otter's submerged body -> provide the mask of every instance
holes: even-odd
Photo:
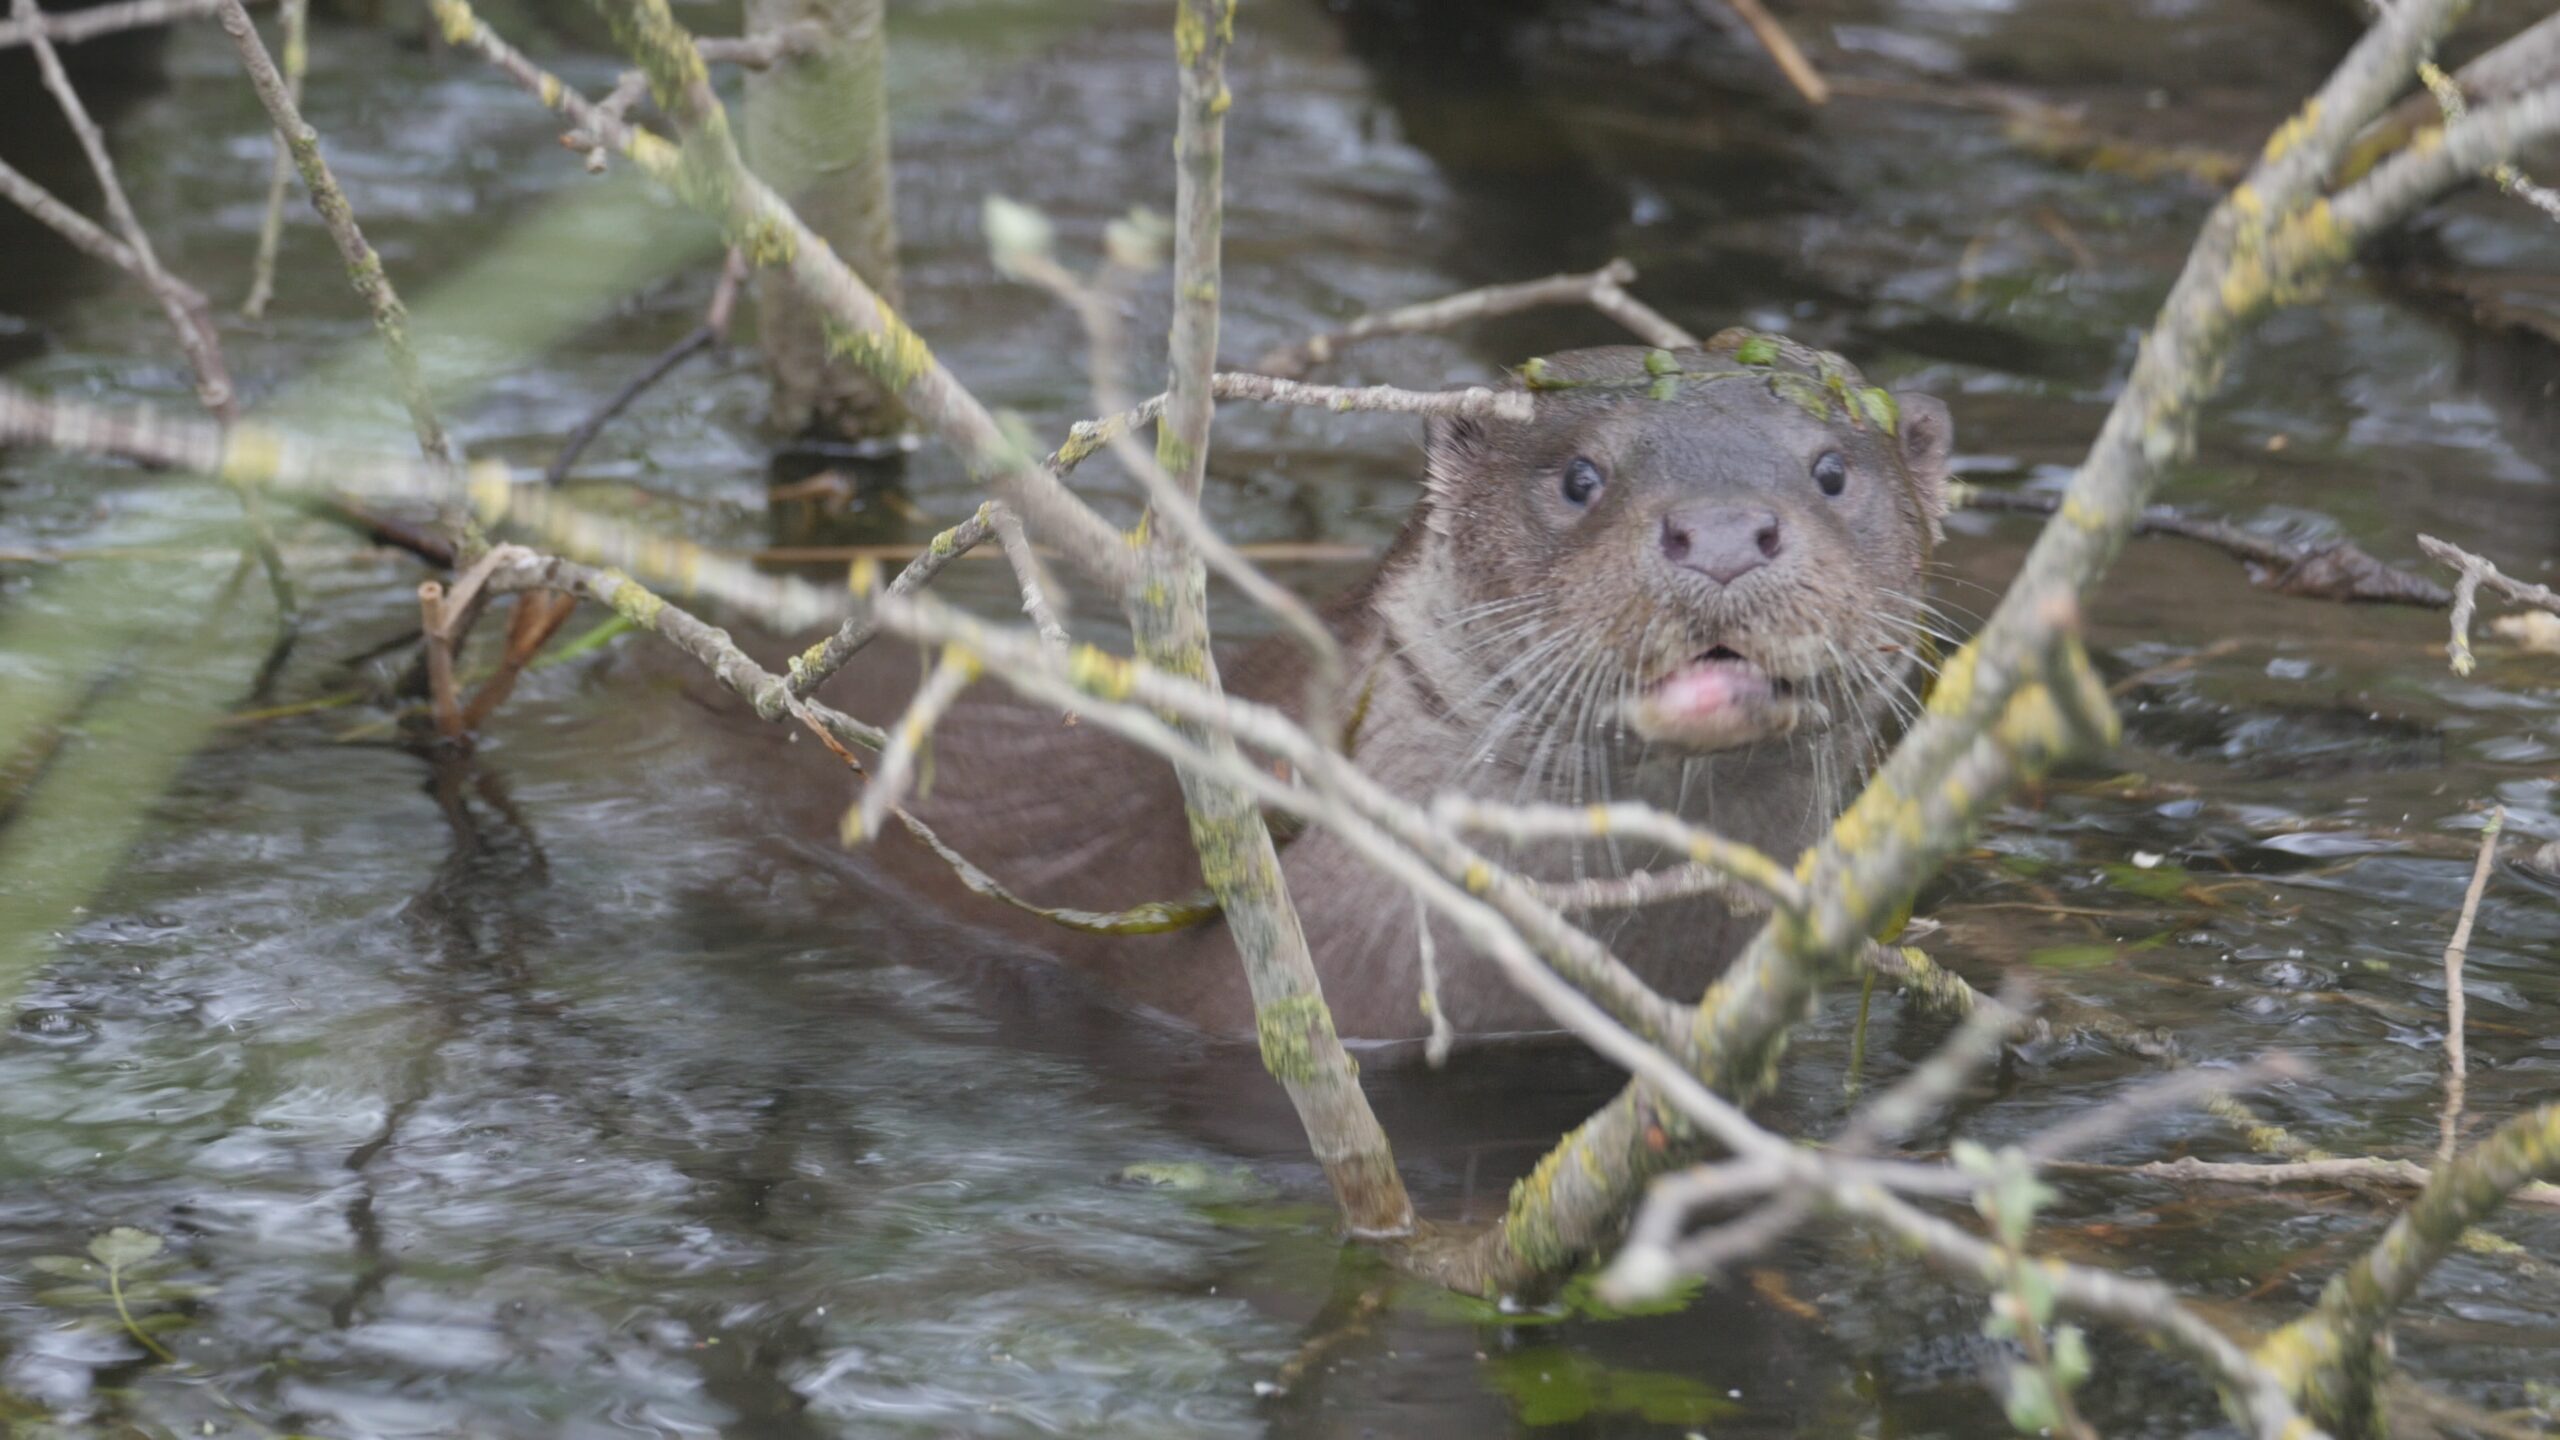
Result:
[[[1814,840],[1879,750],[1907,696],[1925,624],[1921,574],[1942,502],[1948,419],[1935,401],[1872,390],[1841,361],[1771,337],[1728,332],[1698,351],[1603,349],[1550,357],[1527,372],[1540,397],[1531,423],[1434,422],[1424,499],[1375,573],[1329,609],[1358,693],[1349,750],[1364,772],[1416,801],[1452,791],[1501,802],[1644,802],[1786,859]],[[938,732],[930,791],[913,807],[952,845],[1026,900],[1100,912],[1194,894],[1201,884],[1175,779],[1164,761],[1012,697],[991,679]],[[1318,827],[1285,845],[1281,862],[1339,1031],[1352,1041],[1401,1046],[1427,1035],[1416,899]],[[1250,1035],[1254,1016],[1231,938],[1219,921],[1154,936],[1079,934],[965,892],[922,846],[894,831],[879,842],[883,860],[965,918],[1001,928],[1099,978],[1135,1003],[1212,1033]],[[1654,987],[1692,999],[1723,970],[1758,923],[1704,898],[1581,917]],[[1550,1032],[1544,1014],[1442,921],[1433,925],[1441,1010],[1462,1041]],[[1491,851],[1536,879],[1606,878],[1667,860],[1647,846],[1598,838]],[[1297,711],[1307,664],[1293,642],[1274,638],[1227,667],[1235,694]],[[885,653],[862,662],[844,693],[861,699],[912,681],[914,656]]]

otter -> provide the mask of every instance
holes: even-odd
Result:
[[[1873,388],[1845,361],[1770,335],[1728,330],[1700,349],[1595,348],[1535,360],[1510,382],[1536,392],[1530,423],[1434,418],[1427,429],[1423,496],[1375,571],[1326,610],[1357,690],[1346,748],[1366,773],[1418,801],[1451,790],[1503,801],[1646,801],[1786,860],[1816,838],[1907,712],[1930,622],[1923,575],[1944,507],[1951,421],[1937,400]],[[931,784],[911,808],[1012,892],[1043,905],[1106,911],[1197,892],[1202,882],[1168,764],[986,683],[948,716],[934,746]],[[1426,1037],[1416,900],[1319,828],[1285,845],[1282,865],[1340,1034],[1371,1047],[1408,1047]],[[959,915],[1017,933],[1147,1009],[1217,1035],[1251,1035],[1252,1005],[1222,922],[1146,935],[1081,935],[959,890],[943,862],[894,827],[876,851],[906,882],[948,894]],[[1757,926],[1708,898],[1585,917],[1651,985],[1695,1000]],[[1463,1041],[1551,1032],[1545,1014],[1443,924],[1435,924],[1439,1009]],[[1276,636],[1227,666],[1232,692],[1296,712],[1311,663],[1296,642]],[[1597,840],[1517,848],[1505,859],[1542,879],[1610,876],[1663,859],[1638,847]],[[913,685],[914,655],[861,661],[850,696]]]

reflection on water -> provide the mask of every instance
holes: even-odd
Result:
[[[218,730],[132,828],[130,856],[62,927],[0,1042],[0,1425],[46,1412],[76,1426],[362,1435],[1389,1434],[1990,1435],[1978,1311],[1856,1243],[1801,1248],[1670,1316],[1506,1320],[1398,1285],[1329,1240],[1320,1182],[1251,1057],[1134,1027],[1042,972],[873,892],[826,845],[831,795],[759,792],[752,764],[628,643],[530,678],[470,763],[426,764],[349,709]],[[1227,351],[1244,357],[1357,310],[1628,255],[1653,301],[1690,326],[1780,325],[1951,400],[1972,478],[2052,486],[2077,458],[2207,197],[2189,182],[2078,175],[2023,156],[1982,112],[1851,96],[1810,117],[1776,94],[1756,55],[1674,5],[1272,4],[1251,9],[1237,60]],[[2094,640],[2129,688],[2127,746],[2011,814],[1929,896],[1946,958],[1979,977],[2031,963],[2055,990],[2222,1059],[2282,1045],[2320,1066],[2265,1110],[2333,1151],[2423,1154],[2434,1142],[2440,953],[2482,801],[2537,839],[2559,834],[2560,695],[2548,666],[2493,649],[2470,681],[2443,672],[2438,617],[2273,599],[2219,557],[2161,540],[2131,550],[2093,609]],[[585,410],[690,324],[710,281],[689,220],[554,153],[547,121],[489,74],[429,60],[397,36],[323,27],[309,104],[378,243],[414,294],[458,297],[425,334],[474,449],[536,463]],[[991,282],[975,226],[989,190],[1045,207],[1077,248],[1131,203],[1167,204],[1171,79],[1157,5],[945,0],[902,14],[901,184],[913,314],[979,393],[1055,434],[1081,407],[1074,324],[1032,291]],[[2172,497],[2247,519],[2321,515],[2389,557],[2429,530],[2531,572],[2560,549],[2544,351],[2351,279],[2328,303],[2278,314],[2243,352]],[[1789,17],[1845,74],[2002,80],[2161,139],[2245,149],[2335,55],[2285,6],[1826,0]],[[2144,1265],[2260,1324],[2288,1315],[2374,1225],[2369,1204],[2077,1183],[2052,1218],[2064,1254]],[[246,276],[266,149],[218,35],[194,31],[114,118],[128,179],[171,265],[216,293]],[[1596,1062],[1548,1054],[1371,1078],[1420,1200],[1440,1216],[1485,1216],[1546,1139],[1612,1086]],[[1221,426],[1213,505],[1238,538],[1381,542],[1412,495],[1415,434],[1378,418],[1233,411]],[[755,367],[734,354],[649,397],[582,467],[656,521],[736,545],[806,520],[765,515]],[[2500,1118],[2553,1090],[2560,920],[2548,882],[2502,871],[2471,949],[2473,1112]],[[2547,1263],[2455,1259],[2400,1332],[2414,1369],[2478,1404],[2514,1407],[2560,1348],[2560,1281]],[[146,305],[46,259],[39,284],[6,266],[12,378],[184,407],[187,382]],[[229,513],[202,489],[17,454],[0,466],[0,552],[200,544]],[[230,556],[0,566],[0,625],[22,638],[88,613],[97,651],[147,658],[173,593],[221,596]],[[232,362],[253,395],[366,394],[361,329],[312,228],[296,225],[273,328],[231,331]],[[348,555],[315,531],[294,546],[312,618],[278,698],[337,692],[412,621],[405,561]],[[2143,1073],[2105,1048],[2025,1053],[1923,1142],[2020,1134]],[[46,656],[13,641],[0,806],[97,748],[107,692],[46,691]],[[1606,331],[1563,314],[1359,351],[1341,377],[1437,384]],[[2132,1347],[2103,1342],[2087,1410],[2107,1435],[2198,1434],[2222,1422],[2198,1385]],[[63,1270],[113,1224],[166,1237],[135,1293],[178,1365],[153,1364]],[[929,452],[832,528],[911,538],[975,503],[957,467]],[[1772,1120],[1814,1133],[1844,1107],[1845,1005],[1798,1044]],[[1960,519],[1939,592],[1952,613],[1983,610],[2029,535],[2019,522]],[[2436,243],[2513,269],[2552,252],[2529,215],[2478,196],[2455,205]],[[527,265],[558,245],[493,246],[537,224],[612,250],[610,306],[583,310]],[[270,630],[253,583],[201,632],[215,698],[246,682]],[[2212,1121],[2166,1117],[2105,1158],[2243,1154]],[[1927,1054],[1939,1032],[1880,1003],[1867,1082]],[[2560,1228],[2529,1215],[2499,1229],[2551,1257]],[[600,89],[616,66],[588,49],[561,68]],[[1133,1164],[1214,1181],[1204,1190],[1123,1179]],[[316,420],[398,436],[393,409]],[[959,567],[955,592],[994,601],[986,571]]]

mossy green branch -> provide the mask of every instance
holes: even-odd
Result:
[[[2379,1240],[2349,1268],[2330,1281],[2312,1313],[2276,1332],[2260,1345],[2257,1356],[2316,1418],[2344,1434],[2364,1434],[2373,1428],[2378,1339],[2395,1311],[2473,1226],[2495,1212],[2508,1197],[2529,1183],[2560,1177],[2560,1103],[2547,1103],[2506,1123],[2437,1172]]]
[[[1413,1226],[1412,1210],[1387,1141],[1335,1031],[1268,827],[1251,792],[1230,780],[1186,766],[1179,772],[1190,830],[1205,881],[1225,913],[1252,994],[1266,1067],[1287,1092],[1330,1179],[1348,1228],[1364,1235],[1402,1235]],[[1200,494],[1209,450],[1219,321],[1223,199],[1223,126],[1231,102],[1223,66],[1234,35],[1235,0],[1176,0],[1175,46],[1181,67],[1176,143],[1175,304],[1169,344],[1168,396],[1157,433],[1156,458],[1187,504]],[[1209,645],[1204,565],[1179,524],[1142,523],[1134,571],[1122,592],[1139,654],[1151,666],[1216,690],[1219,675]],[[1196,722],[1178,727],[1222,769],[1239,760],[1235,737]]]

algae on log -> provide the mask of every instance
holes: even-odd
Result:
[[[755,171],[893,308],[900,302],[886,91],[885,0],[746,0],[745,15],[750,39],[790,31],[813,35],[812,43],[788,47],[769,67],[749,72],[745,88],[747,158]],[[906,419],[895,398],[855,361],[831,348],[820,308],[801,299],[785,269],[770,267],[758,273],[757,292],[760,341],[772,386],[771,420],[784,434],[858,440],[892,434]]]

